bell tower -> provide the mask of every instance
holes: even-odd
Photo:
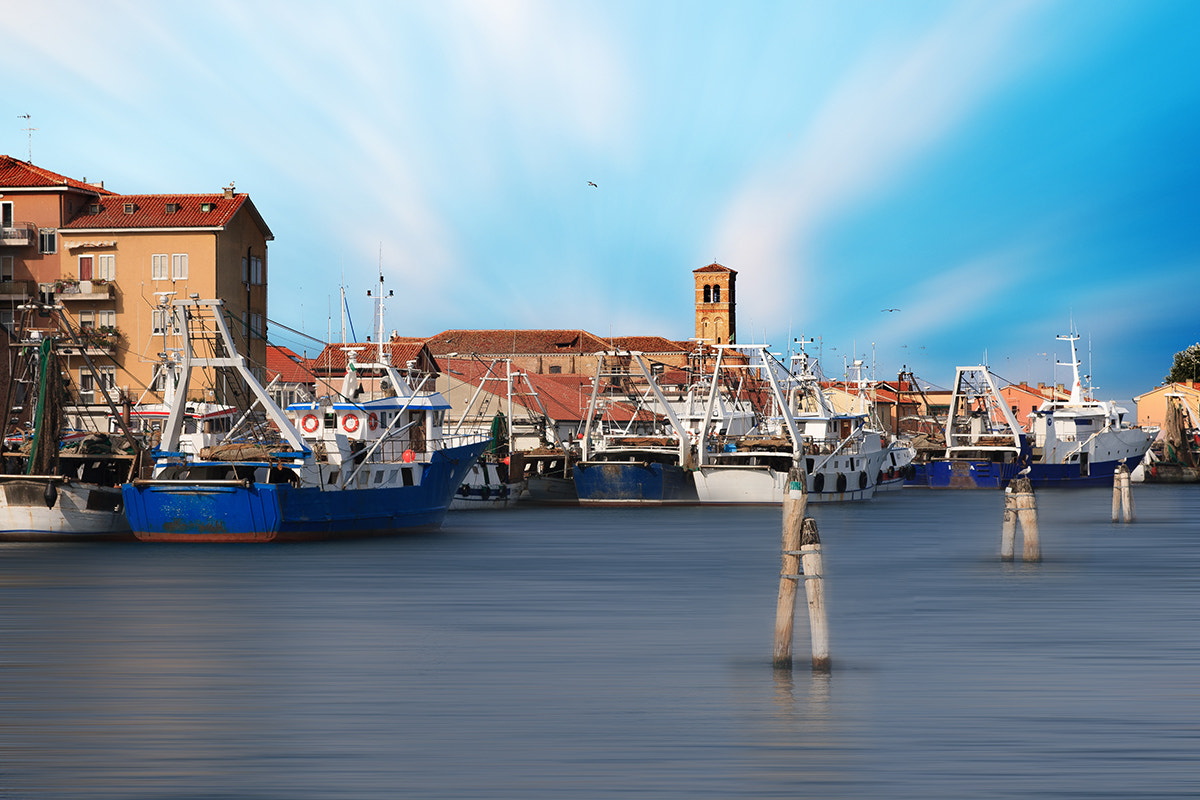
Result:
[[[735,291],[736,272],[715,262],[693,271],[695,283],[695,338],[711,344],[736,344]]]

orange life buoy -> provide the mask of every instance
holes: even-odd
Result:
[[[370,412],[368,416],[368,424],[369,430],[373,431],[377,429],[378,425],[378,415],[374,412]]]
[[[342,421],[342,428],[348,433],[353,433],[359,428],[359,420],[357,416],[353,414],[347,414]]]
[[[307,433],[312,433],[316,432],[319,426],[319,421],[315,415],[309,414],[303,417],[301,424],[302,429]]]
[[[413,462],[415,458],[415,454],[413,450],[409,449],[404,451],[402,458],[405,463],[409,463]]]

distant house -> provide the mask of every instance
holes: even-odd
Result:
[[[1200,382],[1180,382],[1166,384],[1155,388],[1137,397],[1133,398],[1137,405],[1137,424],[1144,427],[1153,426],[1163,429],[1165,425],[1167,402],[1167,398],[1172,395],[1180,395],[1189,408],[1200,415]]]
[[[266,355],[266,375],[268,392],[278,405],[284,408],[295,402],[306,402],[315,399],[315,394],[317,378],[309,360],[284,347],[268,344]]]
[[[560,329],[531,329],[527,330],[448,330],[426,339],[425,344],[437,359],[475,356],[483,360],[510,359],[515,369],[532,374],[595,374],[597,354],[615,350],[636,350],[645,354],[649,360],[675,367],[686,366],[692,345],[655,336],[602,338],[582,330]]]
[[[1000,394],[1025,432],[1032,432],[1033,414],[1044,402],[1051,400],[1064,401],[1069,399],[1069,392],[1061,385],[1048,385],[1040,382],[1035,386],[1024,383],[999,386]]]

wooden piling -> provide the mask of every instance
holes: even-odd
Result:
[[[1023,561],[1030,562],[1039,562],[1041,557],[1036,502],[1031,482],[1027,477],[1022,476],[1013,480],[1009,487],[1014,497],[1015,507],[1023,538]]]
[[[787,492],[783,496],[782,559],[777,605],[773,661],[776,668],[790,668],[792,664],[792,648],[797,582],[802,579],[800,556],[801,531],[807,500],[807,492],[803,472],[796,466],[789,471]]]
[[[1123,523],[1133,523],[1135,518],[1134,513],[1130,471],[1123,461],[1114,472],[1114,494],[1112,522],[1118,522],[1118,508],[1121,508]]]
[[[831,664],[828,636],[828,629],[823,590],[823,564],[820,541],[815,520],[808,518],[803,521],[801,541],[801,556],[809,614],[813,671],[826,672],[830,670]]]
[[[1002,561],[1013,561],[1015,549],[1015,534],[1018,517],[1016,507],[1016,501],[1010,484],[1004,491],[1004,508],[1001,549],[1000,556]]]

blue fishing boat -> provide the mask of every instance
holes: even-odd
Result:
[[[696,433],[685,426],[672,403],[668,400],[640,353],[614,353],[599,355],[582,443],[582,458],[573,468],[576,491],[580,505],[652,505],[693,504],[699,502],[694,477]],[[703,403],[692,393],[692,402]]]
[[[232,542],[288,541],[389,534],[434,529],[441,525],[454,491],[488,444],[485,436],[444,437],[441,424],[449,405],[439,393],[421,390],[433,377],[394,367],[381,343],[375,360],[356,363],[353,352],[338,396],[281,409],[265,391],[234,346],[221,301],[192,299],[173,303],[177,327],[185,334],[177,387],[159,447],[154,452],[154,478],[134,481],[122,486],[126,512],[135,536],[144,541]],[[243,384],[265,412],[265,420],[248,415],[221,443],[192,454],[178,447],[193,368],[224,369]],[[363,392],[358,375],[371,372],[384,376],[377,391]]]

